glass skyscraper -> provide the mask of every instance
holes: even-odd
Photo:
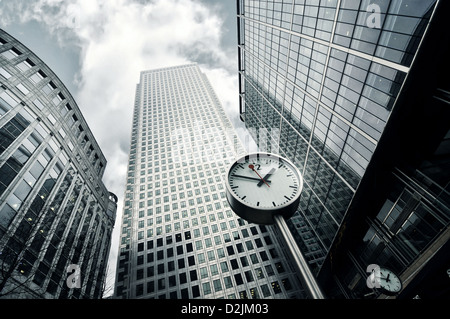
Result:
[[[101,179],[106,166],[106,160],[73,98],[64,85],[45,63],[18,41],[0,29],[0,298],[102,298],[112,231],[116,214],[117,197],[106,189]]]
[[[206,77],[196,64],[185,65],[141,72],[136,91],[123,216],[120,238],[120,251],[117,264],[117,274],[114,298],[146,298],[169,299],[204,298],[302,298],[304,293],[286,258],[269,227],[249,224],[233,213],[228,205],[225,194],[225,177],[227,168],[244,150],[232,126]]]
[[[449,187],[448,112],[443,107],[449,100],[449,87],[444,75],[448,67],[448,43],[446,16],[450,13],[444,1],[415,1],[411,0],[373,1],[340,0],[268,1],[237,0],[240,111],[242,119],[262,150],[278,152],[295,163],[304,176],[304,187],[298,211],[289,223],[298,244],[329,297],[342,298],[372,298],[385,296],[368,288],[366,282],[368,264],[380,264],[393,269],[404,280],[404,287],[399,297],[423,296],[427,294],[424,284],[434,268],[444,279],[449,262],[444,252],[448,247],[450,212]],[[270,133],[269,143],[260,140],[261,127]]]

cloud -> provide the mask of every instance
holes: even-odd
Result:
[[[204,2],[189,0],[136,1],[124,0],[40,0],[32,2],[22,1],[1,2],[0,12],[4,24],[10,23],[15,18],[22,23],[34,21],[44,25],[60,47],[77,47],[80,59],[80,68],[73,80],[76,84],[77,92],[72,92],[86,120],[108,161],[104,181],[108,188],[121,198],[123,196],[132,120],[136,84],[139,82],[139,71],[196,62],[207,75],[224,107],[229,110],[235,125],[239,124],[237,120],[238,100],[236,54],[235,48],[223,48],[224,20],[221,16],[221,5],[208,5]],[[120,200],[118,216],[121,216],[122,204]],[[114,242],[112,248],[116,249],[118,243]]]
[[[139,79],[139,71],[194,62],[198,62],[213,84],[225,84],[227,94],[218,94],[224,106],[237,109],[237,84],[235,70],[235,56],[230,56],[231,51],[220,46],[224,28],[217,6],[209,7],[198,1],[182,0],[144,1],[114,0],[81,0],[77,1],[49,0],[41,0],[34,2],[14,1],[14,7],[9,4],[10,14],[20,8],[21,12],[20,18],[22,22],[37,21],[47,27],[49,31],[57,40],[59,46],[76,46],[80,53],[80,71],[73,77],[79,91],[72,92],[89,125],[109,162],[105,179],[106,184],[115,183],[119,174],[125,176],[123,170],[119,172],[114,165],[115,157],[121,157],[129,151],[124,147],[129,141],[135,86]]]

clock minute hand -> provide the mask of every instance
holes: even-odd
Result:
[[[232,176],[231,174],[231,176],[245,179],[257,181],[262,181],[258,178],[255,178],[246,176],[233,174]],[[268,183],[272,182],[268,180],[267,180]]]
[[[266,182],[268,177],[269,178],[275,171],[275,168],[273,168],[262,178],[264,179],[261,179],[257,185],[259,187],[261,187],[263,184],[265,179]]]

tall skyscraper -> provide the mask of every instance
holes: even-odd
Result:
[[[272,151],[272,147],[295,163],[304,176],[304,187],[298,211],[289,223],[299,246],[329,297],[362,298],[384,297],[383,292],[369,288],[365,280],[371,274],[366,271],[372,263],[390,268],[398,274],[403,282],[403,289],[397,297],[408,298],[444,293],[446,289],[436,288],[437,281],[447,280],[450,212],[449,187],[449,114],[448,55],[449,37],[441,33],[448,28],[448,5],[443,1],[350,1],[346,0],[264,1],[237,0],[239,73],[241,118],[261,148]],[[263,127],[271,134],[270,143],[260,142],[257,133]]]
[[[228,206],[225,193],[225,177],[227,168],[244,150],[233,128],[206,77],[196,64],[186,65],[142,72],[136,92],[131,142],[117,270],[115,298],[155,298],[159,299],[206,298],[293,298],[305,296],[297,280],[269,228],[249,224],[235,215]]]
[[[106,160],[72,96],[54,73],[30,50],[4,31],[0,29],[0,298],[102,298],[112,231],[116,214],[117,197],[106,189],[101,179],[106,166]]]

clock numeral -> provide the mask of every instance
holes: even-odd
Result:
[[[276,206],[275,202],[272,202],[273,206]]]
[[[288,200],[292,199],[287,196],[283,196]]]
[[[235,189],[239,187],[240,186],[232,186],[231,189]]]
[[[246,197],[247,196],[244,196],[240,199],[244,200]]]

